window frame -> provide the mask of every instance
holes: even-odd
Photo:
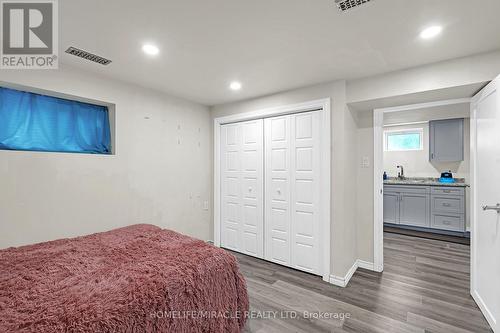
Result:
[[[384,136],[383,134],[384,139],[384,143],[383,149],[384,147],[384,152],[406,152],[423,151],[424,149],[424,129],[422,128],[407,128],[407,129],[385,130],[384,131]],[[420,137],[420,146],[419,148],[411,149],[405,149],[389,150],[388,147],[388,137],[392,134],[396,134],[400,135],[409,134],[418,134]]]

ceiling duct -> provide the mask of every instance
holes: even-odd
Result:
[[[71,55],[73,55],[84,59],[90,61],[103,65],[107,65],[111,63],[112,61],[103,57],[99,56],[83,50],[73,47],[69,47],[65,52]]]
[[[362,5],[367,3],[371,1],[372,0],[335,0],[336,3],[340,11],[344,12]]]

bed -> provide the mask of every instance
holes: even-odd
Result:
[[[70,239],[64,239],[22,247],[0,250],[0,332],[34,332],[39,333],[52,332],[238,332],[242,330],[248,309],[248,297],[244,278],[240,274],[236,258],[227,252],[203,242],[169,230],[163,230],[153,225],[136,225],[101,233]]]

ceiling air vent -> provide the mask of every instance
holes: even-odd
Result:
[[[102,65],[107,65],[111,63],[111,60],[107,59],[80,49],[73,47],[69,47],[65,52],[72,55],[91,61]]]
[[[351,9],[367,3],[371,1],[372,0],[335,0],[336,3],[340,11],[344,12]]]

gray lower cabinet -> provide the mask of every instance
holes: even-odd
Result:
[[[430,227],[431,224],[429,216],[430,216],[429,194],[425,194],[411,193],[402,192],[401,196],[400,207],[400,225],[406,225],[422,227]]]
[[[384,185],[384,223],[443,230],[450,231],[465,232],[465,189],[460,187],[422,186],[399,185]]]
[[[384,223],[426,227],[430,227],[430,188],[425,186],[390,185],[392,186],[384,186]]]
[[[384,213],[384,223],[399,224],[399,200],[400,196],[399,193],[386,191],[384,194],[383,215]]]
[[[447,187],[436,187],[431,189],[431,209],[432,213],[431,222],[431,227],[433,228],[451,231],[465,232],[465,188]]]

